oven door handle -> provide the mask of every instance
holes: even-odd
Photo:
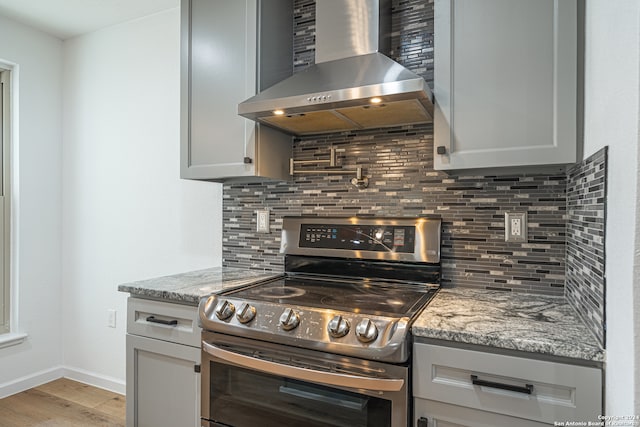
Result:
[[[400,391],[404,385],[404,379],[391,379],[367,377],[330,372],[319,371],[298,367],[285,365],[269,361],[263,360],[222,349],[203,341],[202,345],[205,352],[210,355],[239,366],[267,373],[306,381],[325,385],[373,391],[380,391],[391,392]]]

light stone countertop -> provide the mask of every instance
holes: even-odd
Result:
[[[470,344],[598,362],[604,361],[604,352],[568,303],[563,297],[459,288],[441,290],[411,327],[413,336]],[[168,302],[197,305],[202,297],[224,290],[279,276],[280,274],[238,268],[217,267],[122,284],[117,289],[137,297],[159,299]]]
[[[442,289],[414,323],[412,327],[412,334],[416,337],[423,337],[455,342],[481,345],[498,348],[599,362],[604,361],[604,352],[594,337],[579,318],[573,309],[563,297],[459,288],[453,289]]]
[[[278,276],[278,273],[268,273],[245,269],[222,267],[215,267],[206,269],[122,284],[118,286],[118,291],[127,292],[134,296],[146,298],[161,299],[167,302],[175,302],[184,304],[197,305],[202,297],[227,289],[241,286]]]

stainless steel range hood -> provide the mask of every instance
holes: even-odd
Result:
[[[424,79],[381,53],[390,51],[391,8],[389,0],[318,0],[316,4],[316,64],[294,75],[239,104],[238,114],[295,135],[303,135],[431,122],[433,109],[431,92]]]

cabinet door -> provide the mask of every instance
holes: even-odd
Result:
[[[255,123],[237,115],[237,104],[256,93],[256,45],[257,13],[256,0],[227,1],[223,0],[182,0],[181,75],[181,178],[209,179],[253,175],[254,163],[245,163],[245,158],[254,159]]]
[[[440,170],[494,168],[533,165],[562,165],[576,162],[577,42],[577,0],[435,0],[434,98],[436,102],[434,116],[434,168]]]
[[[127,427],[151,427],[200,426],[200,374],[195,372],[194,366],[200,364],[201,352],[198,348],[127,334],[127,342],[126,421]]]
[[[516,426],[521,427],[544,427],[550,425],[542,423],[524,419],[492,413],[444,403],[421,399],[414,399],[414,426],[423,426],[426,418],[428,427],[512,427]],[[424,422],[418,422],[421,418]]]

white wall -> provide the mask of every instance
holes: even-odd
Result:
[[[167,11],[68,40],[64,42],[63,199],[63,302],[64,364],[78,376],[88,374],[92,382],[124,390],[125,360],[126,294],[117,292],[117,285],[124,282],[221,265],[221,184],[179,180],[179,10],[175,8]],[[117,329],[107,328],[107,311],[110,307],[117,310]]]
[[[62,363],[60,294],[61,290],[61,108],[61,41],[0,16],[0,61],[17,64],[17,76],[19,80],[14,92],[19,123],[17,130],[17,145],[14,149],[14,158],[19,158],[14,167],[13,191],[14,233],[12,281],[14,292],[19,291],[19,305],[11,308],[17,319],[13,327],[29,335],[24,343],[11,347],[0,349],[0,394],[12,389],[17,381],[33,379],[33,374],[53,369]]]
[[[606,300],[607,341],[606,382],[606,412],[611,415],[630,415],[639,413],[638,406],[634,407],[634,395],[637,391],[633,373],[637,370],[639,342],[634,343],[634,291],[637,305],[639,289],[634,289],[634,255],[636,231],[638,162],[639,77],[640,5],[637,0],[586,0],[585,94],[585,158],[608,144],[609,150],[606,255],[607,291]]]

